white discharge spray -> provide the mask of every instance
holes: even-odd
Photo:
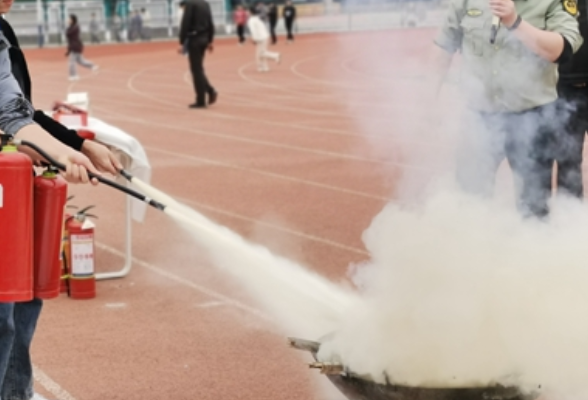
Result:
[[[316,339],[331,331],[342,322],[345,313],[357,299],[357,294],[337,286],[317,274],[311,272],[291,261],[275,255],[263,247],[249,243],[235,233],[224,227],[217,225],[192,209],[173,201],[164,211],[183,225],[199,243],[205,246],[211,253],[216,265],[237,278],[240,283],[246,286],[255,297],[262,302],[265,308],[273,312],[280,325],[287,329],[288,333]]]
[[[267,249],[246,242],[243,238],[168,197],[169,205],[164,211],[182,224],[198,242],[210,250],[216,265],[233,275],[257,297],[289,334],[323,341],[318,355],[320,360],[340,362],[353,372],[380,383],[387,377],[397,384],[426,387],[475,387],[496,384],[515,385],[527,391],[547,390],[569,398],[587,394],[588,358],[588,266],[588,209],[579,202],[562,200],[552,214],[550,223],[522,220],[514,209],[495,202],[482,201],[450,191],[443,191],[430,198],[419,211],[407,211],[391,204],[378,215],[364,235],[365,244],[372,255],[371,262],[362,266],[355,274],[363,296],[339,287],[293,262],[274,255]],[[148,186],[142,187],[150,196],[162,200],[161,193]]]

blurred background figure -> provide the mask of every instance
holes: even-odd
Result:
[[[196,101],[188,106],[189,108],[196,109],[202,109],[217,102],[218,94],[209,81],[205,73],[203,64],[206,51],[212,52],[215,32],[215,27],[211,10],[209,3],[205,0],[190,0],[185,2],[183,15],[179,34],[180,52],[187,51],[193,82],[196,97]],[[205,98],[208,96],[208,104]]]
[[[296,19],[296,8],[292,4],[291,0],[287,0],[283,9],[282,15],[283,15],[285,26],[287,33],[287,43],[293,42],[294,38],[293,33],[293,29],[294,23]]]
[[[237,5],[233,15],[233,20],[235,24],[236,30],[237,35],[239,40],[239,44],[242,45],[245,41],[245,29],[247,22],[248,17],[248,13],[242,5]]]
[[[89,25],[90,39],[91,43],[100,43],[100,41],[99,34],[100,36],[99,28],[99,24],[96,18],[95,12],[91,14],[91,19]]]
[[[277,43],[277,38],[275,30],[277,25],[278,19],[278,10],[277,6],[275,2],[271,2],[268,8],[268,15],[269,29],[271,37],[271,41],[272,45]]]
[[[69,25],[66,32],[67,43],[68,45],[66,54],[69,58],[69,80],[79,80],[76,69],[76,64],[78,64],[89,69],[96,70],[98,67],[91,62],[85,59],[82,54],[83,52],[83,44],[80,37],[80,29],[77,16],[74,14],[69,15]]]
[[[268,51],[267,48],[269,37],[269,33],[265,23],[261,19],[258,14],[258,10],[257,7],[252,10],[252,14],[248,21],[247,25],[251,36],[251,38],[256,45],[256,50],[255,55],[258,72],[265,72],[270,71],[267,62],[267,58],[272,59],[278,63],[280,62],[280,54],[275,52]]]
[[[557,156],[557,180],[558,194],[563,193],[583,200],[584,193],[582,167],[585,136],[588,129],[588,13],[588,1],[582,0],[577,2],[579,28],[585,43],[567,63],[560,63],[559,68],[558,95],[562,98],[571,114],[562,133],[563,138]]]
[[[113,37],[116,42],[122,42],[122,37],[121,33],[122,27],[122,21],[119,15],[115,14],[113,17],[112,22],[111,29]]]
[[[141,35],[140,35],[142,40],[150,40],[151,38],[151,16],[150,11],[145,8],[141,8],[141,14],[140,12],[141,22]]]
[[[142,30],[142,18],[139,10],[134,10],[129,20],[129,25],[128,40],[133,41],[140,38]]]
[[[266,4],[262,2],[257,2],[255,8],[257,12],[257,14],[259,18],[263,23],[267,25],[268,21],[268,8]]]

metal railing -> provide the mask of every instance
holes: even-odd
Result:
[[[138,40],[174,38],[177,34],[179,19],[178,0],[164,0],[133,2],[126,17],[106,18],[103,0],[94,0],[86,1],[74,0],[64,1],[45,1],[43,10],[35,3],[15,3],[11,11],[6,17],[15,29],[22,44],[55,45],[65,44],[65,31],[69,14],[76,14],[82,30],[82,38],[86,43],[90,43],[90,23],[93,14],[98,26],[97,38],[102,42],[124,42]],[[340,2],[326,0],[321,2],[296,4],[298,15],[294,30],[299,33],[310,32],[326,32],[371,30],[421,26],[439,26],[444,14],[445,6],[443,0],[344,0]],[[231,12],[225,9],[225,0],[209,0],[219,35],[233,34],[232,17]],[[148,22],[143,21],[143,29],[138,30],[132,20],[133,12],[142,8],[148,10],[150,17]],[[283,21],[279,20],[277,30],[280,35],[285,32]]]

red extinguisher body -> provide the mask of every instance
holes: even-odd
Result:
[[[33,177],[32,162],[30,158],[24,154],[17,152],[15,146],[4,146],[0,152],[0,302],[7,302],[30,301],[33,297],[33,197]]]
[[[74,216],[67,221],[68,242],[69,296],[73,299],[88,299],[96,297],[96,292],[94,262],[94,231],[93,227],[84,228],[84,221],[85,217],[78,218]]]
[[[34,297],[44,299],[56,298],[60,294],[61,274],[61,264],[60,257],[62,237],[64,209],[67,198],[67,182],[53,171],[48,170],[41,175],[34,178]]]

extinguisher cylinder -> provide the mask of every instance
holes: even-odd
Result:
[[[16,151],[15,146],[4,146],[0,152],[0,302],[13,302],[28,301],[33,298],[33,193],[33,181],[32,162],[29,157]]]
[[[59,296],[61,281],[61,263],[60,256],[61,250],[64,209],[67,198],[67,182],[53,171],[46,171],[41,175],[34,178],[34,293],[36,298],[51,299]]]
[[[83,221],[75,217],[69,220],[66,226],[68,234],[68,262],[69,274],[68,281],[70,298],[75,299],[90,299],[96,297],[96,287],[94,261],[94,228],[84,228]]]

